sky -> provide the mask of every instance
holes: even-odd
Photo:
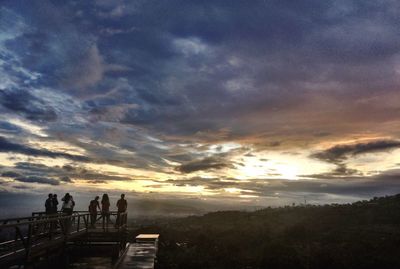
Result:
[[[270,206],[307,202],[314,203],[343,203],[400,192],[400,3],[396,1],[344,1],[226,0],[204,1],[184,0],[154,1],[150,0],[40,1],[2,0],[0,4],[0,196],[15,195],[44,195],[51,192],[81,195],[107,192],[151,199],[178,199],[184,204],[186,199],[224,203]]]

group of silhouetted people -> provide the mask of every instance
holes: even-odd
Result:
[[[46,215],[54,215],[58,213],[58,205],[59,203],[57,198],[57,194],[51,194],[51,192],[45,202],[45,211]],[[61,199],[62,203],[61,211],[62,213],[70,216],[73,212],[73,209],[75,205],[75,203],[72,196],[68,193],[66,193],[64,197]],[[71,220],[69,219],[64,219],[63,222],[65,229],[69,229],[71,224]],[[57,226],[56,222],[51,222],[50,227],[51,230],[53,226]]]
[[[57,198],[57,194],[51,194],[51,192],[48,196],[48,199],[46,199],[45,204],[45,213],[48,214],[56,214],[58,210],[58,205],[59,203]]]
[[[94,228],[97,220],[98,210],[100,210],[103,221],[103,227],[108,227],[108,224],[111,222],[110,217],[110,202],[108,194],[103,194],[102,198],[99,204],[99,196],[96,196],[94,200],[90,201],[89,210],[91,225]],[[45,213],[49,215],[58,213],[58,203],[57,194],[49,194],[45,202]],[[71,194],[67,193],[61,200],[62,204],[61,210],[63,214],[72,215],[75,203]],[[126,212],[127,208],[127,202],[125,199],[125,195],[121,193],[121,198],[117,202],[117,217],[116,221],[115,226],[121,225],[124,220],[120,213]],[[101,202],[101,208],[100,206]]]
[[[58,213],[58,206],[59,202],[58,201],[57,194],[51,194],[51,192],[45,202],[45,213],[49,215],[50,214],[54,214]],[[60,200],[64,203],[62,203],[61,211],[67,215],[71,215],[72,214],[75,203],[72,196],[68,193],[66,193],[64,197]]]
[[[101,213],[103,222],[103,227],[108,227],[108,223],[110,223],[110,202],[108,194],[103,194],[101,202],[101,208],[100,205],[99,200],[99,196],[96,196],[94,200],[90,201],[89,207],[89,211],[91,220],[91,226],[94,228],[97,220],[98,210],[99,209]],[[117,201],[117,211],[118,209],[117,219],[115,224],[116,226],[120,224],[121,220],[120,214],[127,211],[127,201],[123,198],[125,198],[125,194],[121,194],[121,198]],[[104,224],[106,223],[107,225]]]

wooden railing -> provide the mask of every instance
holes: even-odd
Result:
[[[64,245],[71,239],[87,233],[91,228],[91,214],[86,211],[76,211],[71,216],[60,212],[49,215],[42,212],[33,212],[31,217],[12,218],[0,220],[0,267],[7,264],[11,261],[21,261],[21,263],[29,262],[30,259],[36,255],[40,255],[40,251],[50,249],[56,246]],[[111,222],[113,230],[118,232],[126,230],[127,222],[127,213],[111,212],[108,215],[99,215],[99,218],[96,218],[96,224],[100,221],[104,232],[109,231],[109,225]]]
[[[0,221],[0,233],[1,237],[0,244],[0,264],[13,260],[27,262],[35,253],[33,252],[49,248],[59,243],[67,242],[68,238],[73,237],[86,232],[88,228],[89,213],[75,213],[71,215],[59,214],[10,219]]]
[[[125,212],[111,211],[106,214],[102,214],[100,211],[96,216],[96,218],[95,225],[100,224],[101,224],[101,228],[105,231],[106,231],[111,227],[113,227],[117,229],[125,229],[127,226],[127,213]],[[86,211],[74,211],[77,213],[89,213]],[[90,223],[89,223],[89,229],[90,227]]]

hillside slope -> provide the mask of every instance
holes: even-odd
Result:
[[[253,212],[230,211],[210,213],[206,215],[173,220],[153,227],[146,227],[146,232],[157,231],[162,235],[158,257],[158,263],[157,268],[325,268],[400,268],[400,195],[396,195],[343,205],[307,206],[276,208],[268,208]]]

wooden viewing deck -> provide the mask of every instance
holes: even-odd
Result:
[[[114,268],[124,269],[129,268],[153,268],[155,256],[157,251],[158,235],[138,235],[136,243],[128,243],[127,232],[127,213],[110,212],[110,223],[100,215],[97,220],[95,228],[90,226],[90,216],[89,212],[80,211],[74,213],[70,216],[60,213],[52,215],[46,215],[42,212],[35,212],[29,217],[0,220],[0,268],[7,268],[14,265],[21,266],[25,268],[35,266],[52,256],[63,257],[66,250],[72,253],[75,251],[78,256],[82,256],[85,249],[94,250],[97,255],[103,247],[103,254],[116,260]],[[119,218],[118,224],[116,219]]]

